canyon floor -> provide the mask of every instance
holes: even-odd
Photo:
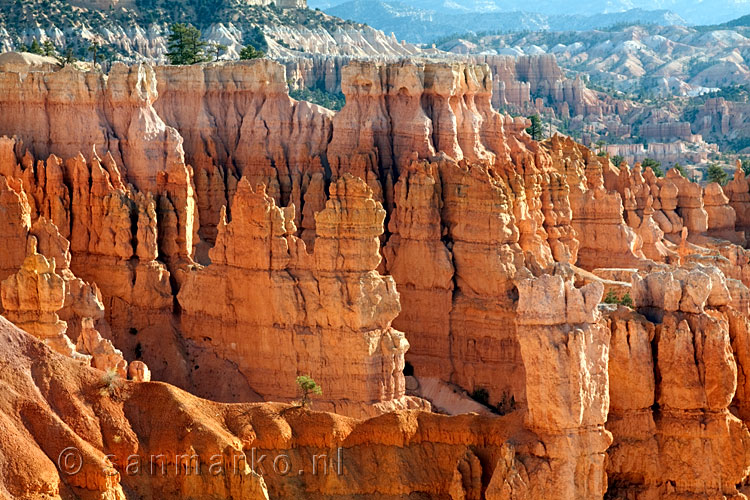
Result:
[[[498,113],[492,105],[499,66],[479,61],[350,61],[337,69],[346,104],[337,112],[289,97],[288,66],[267,59],[186,66],[114,65],[107,74],[51,64],[42,57],[17,54],[0,59],[0,438],[0,499],[322,498],[337,499],[744,499],[750,491],[750,250],[750,184],[739,164],[727,185],[691,183],[674,168],[661,178],[639,164],[619,164],[559,134],[539,143],[527,135],[528,119]],[[296,377],[309,374],[323,389],[310,406],[301,405]]]

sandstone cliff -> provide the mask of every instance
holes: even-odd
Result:
[[[574,483],[575,470],[568,466],[565,446],[552,451],[553,457],[538,454],[545,446],[534,434],[524,430],[520,413],[499,417],[473,415],[447,416],[418,411],[397,411],[363,421],[277,403],[230,405],[206,401],[163,383],[138,383],[117,379],[110,381],[94,370],[82,368],[73,360],[59,356],[0,317],[0,365],[14,367],[0,371],[0,379],[6,389],[0,399],[0,411],[4,424],[4,438],[0,443],[0,457],[19,466],[0,470],[3,493],[11,498],[200,498],[331,498],[366,496],[394,500],[410,496],[429,498],[486,498],[491,500],[521,498],[552,498],[564,492],[581,492],[576,498],[595,498],[604,476],[597,470],[588,484]]]
[[[634,278],[633,291],[638,313],[622,307],[609,313],[607,319],[612,335],[609,365],[611,405],[607,426],[614,436],[607,469],[615,495],[638,491],[641,495],[662,498],[687,498],[711,493],[729,498],[742,498],[736,488],[743,480],[750,443],[750,435],[745,424],[728,409],[734,404],[744,405],[744,391],[739,391],[737,372],[743,370],[746,362],[744,351],[733,352],[737,342],[744,345],[745,324],[736,320],[746,314],[747,305],[739,300],[737,287],[730,292],[717,268],[698,266],[690,270],[664,271]],[[698,454],[691,450],[703,450]]]
[[[304,201],[301,197],[314,173],[323,171],[324,155],[331,133],[332,112],[306,102],[296,102],[289,98],[283,67],[267,60],[236,64],[184,67],[159,67],[157,73],[159,98],[155,103],[155,111],[182,136],[187,162],[194,167],[201,240],[213,245],[221,209],[225,205],[230,215],[232,198],[238,179],[244,175],[253,183],[264,182],[277,203],[285,205],[293,202],[297,208],[295,223],[300,226]],[[205,259],[204,248],[198,258]]]
[[[310,455],[312,442],[332,451],[342,441],[360,464],[373,459],[392,472],[387,481],[374,472],[339,480],[266,478],[263,484],[251,473],[224,483],[126,479],[121,466],[119,483],[92,474],[85,487],[117,499],[118,487],[148,497],[197,491],[218,495],[322,496],[373,495],[392,499],[412,494],[436,498],[603,498],[606,490],[625,498],[740,498],[748,467],[747,359],[750,256],[745,248],[750,188],[740,169],[728,187],[695,185],[673,170],[660,179],[649,169],[617,167],[569,139],[556,137],[539,144],[524,132],[527,123],[492,110],[493,70],[485,64],[420,62],[353,62],[341,70],[346,106],[338,113],[288,98],[283,66],[263,60],[233,65],[119,69],[109,78],[72,72],[2,73],[3,83],[20,102],[41,103],[19,121],[22,137],[0,139],[0,230],[5,251],[0,259],[6,315],[20,326],[58,338],[64,320],[75,343],[95,356],[98,331],[143,380],[147,363],[154,376],[209,399],[232,402],[296,400],[295,376],[309,373],[324,387],[318,406],[357,418],[399,409],[429,406],[407,392],[404,370],[417,386],[426,378],[475,397],[495,413],[512,413],[506,417],[445,417],[401,410],[363,422],[281,406],[224,406],[199,400],[161,384],[126,384],[126,397],[95,415],[114,412],[133,433],[121,438],[140,454],[162,446],[251,447]],[[243,413],[185,441],[170,424],[153,429],[145,416],[171,409],[184,406],[185,423]],[[78,110],[95,120],[51,135],[41,119]],[[102,432],[68,424],[100,453],[115,447]],[[51,93],[49,82],[68,82],[76,93],[66,102]],[[62,410],[36,412],[34,422],[58,421]],[[274,421],[267,437],[253,430],[265,417]],[[109,110],[110,93],[119,87],[119,113]],[[630,303],[635,310],[598,305],[601,301]],[[89,372],[66,368],[72,380],[84,380]],[[10,405],[7,417],[17,423],[27,421]],[[50,353],[25,339],[41,359]],[[60,477],[49,471],[49,484],[59,484]],[[523,69],[533,80],[536,65]],[[159,436],[145,445],[142,435]]]
[[[305,242],[295,236],[294,209],[279,208],[261,185],[254,190],[246,177],[239,182],[233,205],[233,219],[229,224],[223,212],[215,247],[210,252],[212,265],[189,273],[178,297],[183,313],[182,334],[206,345],[223,357],[232,361],[254,390],[268,399],[295,400],[298,395],[294,380],[299,373],[308,373],[326,389],[322,402],[324,406],[349,415],[368,415],[388,408],[422,406],[421,402],[404,397],[404,354],[409,346],[403,334],[389,326],[400,310],[394,280],[390,277],[382,277],[375,270],[380,261],[378,236],[382,234],[385,212],[362,180],[346,174],[330,186],[330,197],[325,209],[316,214],[317,240],[314,252],[308,253]],[[253,331],[251,342],[242,342],[243,332]],[[210,297],[205,296],[206,290],[213,290]]]

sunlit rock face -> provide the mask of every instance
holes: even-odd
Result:
[[[346,104],[339,113],[289,98],[284,65],[266,60],[181,67],[116,66],[109,76],[66,69],[0,72],[0,182],[2,314],[28,334],[0,324],[0,358],[37,372],[3,381],[15,388],[0,399],[0,413],[15,429],[0,451],[42,471],[39,485],[17,471],[0,471],[27,492],[78,489],[74,495],[125,498],[128,491],[160,492],[160,498],[228,496],[256,497],[378,495],[382,497],[497,498],[741,498],[749,463],[747,420],[750,258],[744,248],[750,190],[740,168],[727,186],[694,184],[673,169],[662,179],[640,166],[616,166],[570,139],[557,136],[538,144],[526,134],[527,120],[496,113],[498,60],[488,64],[419,62],[353,62],[338,69]],[[248,450],[254,446],[307,457],[317,445],[334,452],[340,445],[352,460],[347,477],[332,479],[243,476],[228,482],[103,477],[92,469],[89,479],[61,478],[49,458],[68,442],[87,443],[91,455],[155,449]],[[431,402],[419,397],[428,385],[452,394],[430,394],[439,412],[472,394],[492,416],[430,414]],[[324,389],[313,401],[320,414],[297,407],[299,375],[311,375]],[[97,377],[112,371],[124,382],[104,404],[91,402]],[[521,68],[540,90],[550,69],[540,58]],[[51,404],[62,386],[80,411]],[[92,424],[112,417],[123,430],[116,441],[110,424]],[[40,380],[53,390],[35,391],[26,382]],[[151,378],[173,384],[195,395],[161,384],[144,384]],[[191,429],[186,438],[171,427],[177,423]],[[353,471],[364,463],[377,464],[371,472]],[[166,411],[175,422],[156,425]],[[86,423],[67,423],[85,413]]]

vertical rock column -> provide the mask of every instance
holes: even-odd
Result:
[[[556,498],[601,499],[607,484],[604,466],[605,452],[611,441],[611,436],[604,427],[609,407],[608,361],[610,333],[601,322],[597,307],[603,292],[601,283],[592,283],[580,289],[575,288],[571,279],[558,275],[543,275],[537,278],[516,279],[519,296],[517,315],[518,338],[526,372],[526,393],[528,409],[526,416],[526,426],[538,435],[544,446],[534,453],[549,463],[549,468],[535,472],[546,485],[545,490]]]
[[[410,351],[410,362],[415,366],[415,375],[422,377],[438,377],[442,380],[449,380],[451,375],[451,364],[446,355],[451,352],[450,321],[454,285],[453,280],[454,270],[451,253],[441,240],[440,193],[441,186],[436,164],[415,161],[404,171],[395,187],[395,209],[389,225],[392,235],[383,251],[386,259],[386,269],[397,282],[401,300],[402,312],[394,321],[394,327],[409,333]]]
[[[314,276],[318,283],[322,313],[317,326],[329,325],[339,331],[330,332],[323,328],[322,333],[331,347],[331,354],[345,347],[333,358],[352,359],[348,387],[349,394],[341,394],[345,398],[376,404],[402,399],[405,392],[404,369],[404,354],[410,346],[403,333],[391,328],[391,323],[400,311],[399,297],[393,277],[381,276],[375,269],[381,264],[380,238],[386,213],[381,204],[373,199],[372,190],[360,179],[346,174],[330,185],[330,199],[326,204],[326,208],[315,215],[317,236],[314,253]]]
[[[737,165],[733,179],[723,189],[726,195],[729,199],[729,205],[735,210],[736,218],[736,230],[745,231],[750,227],[750,186],[742,168],[740,160],[737,160]]]
[[[746,358],[747,332],[734,307],[740,305],[731,295],[721,272],[713,266],[697,266],[691,270],[683,268],[634,276],[632,284],[633,297],[638,313],[621,308],[607,317],[612,333],[609,365],[611,408],[606,427],[613,433],[614,444],[608,451],[607,471],[612,481],[612,498],[660,498],[676,499],[699,498],[740,498],[736,487],[742,480],[750,462],[748,429],[743,422],[730,412],[729,407],[734,404],[743,416],[745,388],[737,391],[738,375]],[[734,282],[732,293],[739,295],[744,287]]]
[[[295,236],[294,207],[278,207],[261,184],[254,189],[246,178],[240,180],[235,198],[232,221],[219,224],[215,247],[210,252],[212,265],[192,269],[177,297],[183,310],[182,326],[186,336],[214,352],[219,358],[232,361],[252,389],[265,399],[290,401],[298,397],[295,376],[309,374],[324,388],[318,407],[354,416],[372,415],[384,410],[417,404],[404,395],[404,354],[409,346],[403,334],[390,326],[400,310],[394,279],[376,272],[381,260],[379,250],[385,212],[365,182],[346,173],[330,186],[330,197],[323,210],[315,214],[317,237],[313,254],[308,253],[303,240]]]

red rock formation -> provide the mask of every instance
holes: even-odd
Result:
[[[231,465],[231,450],[242,452],[241,440],[227,432],[222,425],[205,426],[207,414],[214,418],[217,414],[198,409],[202,401],[163,384],[138,384],[105,376],[101,371],[83,367],[77,362],[56,354],[0,317],[0,364],[14,367],[0,372],[5,390],[0,401],[3,429],[0,451],[3,460],[17,465],[0,471],[0,483],[8,498],[99,498],[126,499],[125,491],[143,498],[181,498],[190,494],[204,499],[212,496],[268,499],[262,480],[244,464],[218,479],[213,475],[187,476],[175,471],[177,455],[190,457],[195,453],[225,457]],[[186,432],[187,441],[181,441],[173,432]]]
[[[95,329],[93,317],[80,318],[77,345],[73,344],[67,334],[68,326],[66,322],[61,320],[58,314],[68,302],[75,302],[68,307],[75,313],[81,313],[87,304],[98,297],[90,297],[91,291],[86,284],[72,276],[69,270],[63,268],[64,277],[56,272],[56,262],[54,258],[48,259],[42,254],[37,253],[37,240],[35,236],[28,236],[28,255],[19,271],[2,282],[2,303],[5,317],[20,328],[38,338],[55,351],[106,372],[110,372],[124,378],[128,375],[127,362],[119,351]],[[133,375],[137,380],[145,380],[149,378],[149,369],[142,363],[134,368]],[[100,311],[94,307],[95,313]],[[68,265],[63,258],[63,264]]]
[[[0,262],[0,278],[4,279],[15,272],[19,268],[26,256],[27,250],[27,238],[31,225],[31,211],[24,192],[12,188],[8,185],[8,179],[0,175],[0,236],[3,242],[3,250]],[[11,177],[10,181],[15,182]]]
[[[65,290],[58,316],[82,350],[99,357],[102,367],[121,369],[116,349],[131,361],[142,356],[158,379],[171,381],[201,396],[223,401],[294,400],[296,375],[310,374],[324,387],[319,406],[358,417],[423,404],[406,394],[402,369],[408,360],[417,378],[428,377],[453,390],[485,394],[494,411],[520,410],[504,420],[444,419],[400,411],[363,424],[331,415],[307,421],[306,412],[276,405],[257,410],[197,401],[163,385],[129,386],[127,444],[142,453],[175,444],[293,450],[296,457],[311,455],[310,441],[334,447],[339,432],[359,461],[408,464],[383,478],[374,473],[343,480],[269,478],[266,483],[272,496],[427,495],[460,498],[602,498],[605,488],[625,497],[738,496],[736,485],[746,481],[748,434],[741,419],[750,415],[743,367],[748,363],[750,256],[742,246],[747,187],[740,176],[724,191],[717,184],[704,189],[671,171],[663,179],[640,167],[617,167],[572,141],[555,138],[540,145],[523,133],[527,123],[492,111],[492,70],[482,64],[422,62],[354,63],[341,71],[347,105],[338,114],[289,99],[280,64],[261,62],[158,69],[160,98],[149,70],[129,70],[127,83],[92,76],[35,74],[32,90],[18,77],[4,75],[17,100],[57,103],[53,115],[83,106],[90,115],[112,100],[122,109],[99,120],[107,140],[87,137],[92,128],[65,130],[63,147],[78,147],[64,161],[37,148],[57,147],[44,127],[25,130],[28,153],[19,139],[0,139],[0,230],[7,250],[0,259],[3,278],[16,274],[32,235],[39,243],[39,252],[54,259]],[[156,428],[141,419],[163,410],[157,392],[217,426],[195,439],[178,438],[171,424]],[[587,113],[587,98],[543,79],[550,69],[541,58],[519,69],[532,87],[557,103],[579,102]],[[120,475],[123,491],[182,492],[193,491],[177,477],[145,482]],[[248,475],[237,483],[200,482],[207,495],[253,497],[260,485]],[[620,297],[629,291],[641,315],[597,307],[605,288]],[[306,434],[279,415],[271,427],[251,431],[261,419],[281,411],[321,432]],[[53,81],[77,84],[74,100],[60,104],[46,85]],[[117,498],[117,484],[90,471],[89,489]],[[99,454],[111,448],[104,431],[85,431]],[[130,361],[131,377],[147,381],[149,367]],[[249,420],[212,420],[228,411],[247,412]],[[144,176],[144,150],[156,160]],[[9,315],[31,312],[10,301]],[[107,98],[112,89],[127,89],[127,97]],[[32,421],[58,418],[41,410]],[[143,435],[158,435],[148,445],[138,442]],[[186,166],[178,131],[185,137]]]
[[[196,170],[196,186],[200,217],[201,237],[213,245],[222,205],[229,207],[236,182],[244,174],[252,183],[263,182],[269,186],[269,191],[278,203],[285,205],[293,202],[301,216],[304,201],[301,197],[314,173],[322,171],[321,160],[330,139],[332,112],[306,102],[296,102],[288,96],[283,65],[266,59],[227,65],[157,67],[158,95],[154,108],[166,122],[177,129],[184,140],[186,159]]]
[[[34,157],[43,158],[53,154],[66,158],[94,150],[102,156],[109,151],[118,165],[125,165],[124,177],[140,189],[156,190],[158,172],[171,170],[175,162],[180,162],[182,156],[180,136],[174,129],[167,127],[151,105],[156,98],[156,82],[153,69],[145,65],[129,66],[114,64],[106,79],[98,72],[81,72],[69,66],[53,72],[0,72],[0,86],[5,90],[0,98],[0,107],[4,110],[0,119],[0,135],[17,136],[26,146]]]
[[[373,414],[377,409],[422,404],[404,397],[403,358],[409,345],[402,333],[389,327],[400,308],[393,278],[380,276],[375,270],[380,262],[378,236],[382,234],[385,211],[372,197],[372,191],[360,180],[346,174],[330,186],[330,197],[325,209],[315,215],[317,236],[314,252],[309,255],[303,241],[294,236],[294,208],[279,208],[261,185],[254,191],[246,177],[240,181],[233,205],[233,220],[220,223],[216,245],[210,252],[212,265],[189,272],[178,296],[183,312],[182,330],[185,336],[212,348],[234,363],[256,392],[269,399],[292,400],[299,396],[294,378],[308,373],[325,388],[324,405],[341,413],[355,415]],[[207,289],[215,290],[209,298],[204,295]]]
[[[55,273],[55,260],[48,261],[44,256],[37,253],[33,241],[29,253],[18,273],[9,277],[2,282],[2,303],[5,317],[27,332],[41,339],[55,351],[72,357],[75,351],[75,347],[65,333],[67,329],[66,323],[60,320],[57,312],[62,309],[65,301],[65,283],[62,277]]]
[[[729,203],[729,198],[725,195],[721,186],[717,183],[711,183],[704,188],[703,198],[704,204],[708,217],[708,224],[707,234],[716,237],[735,243],[744,243],[745,239],[744,234],[737,233],[735,229],[736,225],[736,213],[733,207]]]
[[[386,269],[398,284],[402,312],[393,324],[401,330],[411,332],[409,358],[412,364],[419,367],[419,376],[436,377],[450,381],[452,368],[444,354],[451,351],[451,338],[450,313],[452,306],[455,270],[451,253],[442,240],[442,229],[440,208],[442,201],[440,179],[437,165],[415,162],[404,171],[395,187],[394,196],[395,209],[388,225],[392,235],[383,251],[386,259]]]
[[[455,160],[489,160],[493,153],[505,155],[507,146],[497,135],[489,137],[488,129],[502,136],[503,118],[492,110],[489,103],[491,92],[491,80],[486,67],[463,64],[405,63],[387,64],[368,62],[354,62],[343,70],[342,92],[347,96],[347,103],[334,120],[334,135],[328,150],[328,156],[334,175],[344,171],[360,174],[371,171],[386,178],[408,162],[415,152],[419,158],[430,158],[439,150]]]
[[[640,267],[645,265],[643,250],[643,239],[623,220],[623,204],[620,195],[615,192],[608,192],[604,187],[603,171],[610,168],[606,158],[599,157],[589,150],[577,144],[568,138],[564,139],[555,135],[547,144],[553,163],[567,179],[570,191],[569,195],[572,212],[572,225],[577,234],[580,246],[578,250],[576,264],[590,270],[599,267]]]
[[[744,361],[741,355],[735,358],[732,345],[739,338],[732,321],[738,314],[729,304],[731,298],[720,272],[715,268],[698,268],[691,271],[682,270],[649,274],[633,281],[633,296],[638,309],[644,316],[621,308],[607,316],[612,334],[609,368],[611,405],[607,426],[615,438],[609,454],[608,470],[615,495],[637,494],[662,498],[688,498],[692,496],[740,498],[736,487],[744,477],[750,437],[746,426],[729,411],[737,386],[738,361]]]
[[[364,421],[277,404],[222,404],[204,400],[164,384],[122,382],[108,387],[98,371],[81,368],[70,360],[56,355],[40,343],[0,318],[0,365],[13,364],[14,370],[0,370],[0,381],[6,389],[0,397],[0,414],[5,427],[0,446],[0,457],[19,466],[0,469],[0,482],[11,497],[86,498],[126,498],[125,492],[145,498],[235,498],[258,499],[295,497],[336,498],[347,496],[470,498],[551,498],[558,494],[550,473],[557,465],[536,453],[544,445],[532,434],[523,430],[519,413],[503,417],[468,415],[450,417],[415,411],[398,411]],[[67,450],[75,450],[66,463],[73,467],[61,470],[56,461]],[[295,473],[284,472],[288,463]]]
[[[733,179],[723,188],[726,195],[729,199],[729,205],[734,209],[736,217],[735,229],[742,231],[746,231],[750,230],[750,186],[742,169],[741,164],[738,160]]]
[[[516,279],[519,296],[517,313],[518,337],[526,373],[526,392],[528,408],[525,425],[539,435],[544,444],[543,456],[549,460],[550,470],[542,474],[547,480],[546,487],[561,498],[600,499],[607,488],[604,469],[605,452],[611,442],[611,436],[604,427],[609,409],[608,358],[609,354],[609,332],[601,322],[597,307],[604,289],[601,283],[593,282],[580,289],[573,287],[572,272],[569,268],[561,267],[556,270],[556,274]]]
[[[525,123],[500,116],[490,106],[491,81],[486,68],[460,64],[405,64],[356,63],[345,68],[342,88],[348,102],[334,120],[334,135],[327,153],[333,176],[352,171],[383,195],[384,204],[393,214],[389,228],[394,234],[385,248],[386,268],[403,288],[404,306],[395,326],[415,330],[410,356],[418,375],[440,375],[470,390],[485,388],[493,401],[512,395],[523,402],[522,367],[512,320],[513,274],[524,265],[524,252],[538,266],[548,266],[554,259],[575,261],[578,243],[574,238],[565,183],[559,174],[548,167],[550,161],[522,131]],[[433,229],[422,227],[422,220],[413,218],[412,210],[427,218]],[[410,183],[421,186],[412,199],[408,193]],[[395,174],[400,176],[392,196],[389,186]],[[438,353],[448,344],[452,355],[447,359]],[[429,248],[427,255],[419,255],[414,248]],[[414,268],[425,270],[424,276],[408,271]],[[498,369],[509,377],[497,378]]]

